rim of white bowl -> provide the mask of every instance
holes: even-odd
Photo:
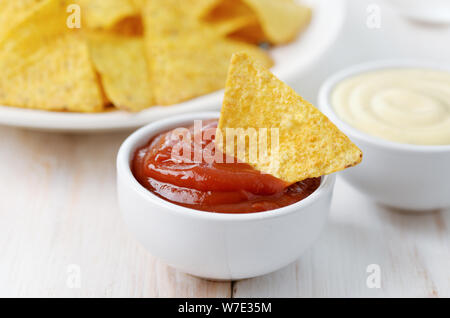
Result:
[[[280,217],[295,212],[300,213],[304,211],[303,209],[321,198],[326,193],[332,190],[334,183],[335,175],[331,175],[323,176],[319,187],[310,195],[304,199],[293,204],[280,208],[272,210],[252,213],[222,213],[202,211],[180,206],[165,200],[156,195],[141,185],[134,176],[131,170],[131,161],[136,149],[146,144],[148,140],[157,134],[177,127],[177,125],[186,125],[197,119],[210,119],[219,118],[220,112],[199,112],[179,115],[151,123],[137,130],[133,133],[122,143],[117,156],[117,168],[123,175],[128,187],[130,187],[142,197],[146,200],[149,200],[174,213],[197,218],[234,221],[242,221],[257,220]]]
[[[423,69],[428,69],[440,71],[450,72],[450,65],[439,64],[432,61],[410,59],[402,60],[391,59],[387,60],[377,60],[354,65],[346,68],[330,76],[322,85],[319,91],[318,98],[318,106],[321,111],[342,130],[351,137],[354,137],[381,148],[386,148],[397,151],[408,152],[435,153],[450,151],[450,145],[419,145],[403,143],[392,141],[368,134],[352,126],[343,120],[337,115],[332,106],[330,101],[332,92],[337,85],[344,80],[360,74],[386,69],[410,68]]]

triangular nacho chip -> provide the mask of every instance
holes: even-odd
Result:
[[[81,6],[82,22],[83,27],[94,29],[108,29],[112,27],[121,20],[129,17],[139,15],[139,7],[140,3],[135,0],[74,0]]]
[[[209,24],[208,25],[217,30],[218,33],[225,36],[253,24],[257,24],[258,20],[253,10],[240,0],[225,0],[217,1],[216,5],[210,9],[208,13],[201,19]]]
[[[153,97],[148,65],[145,57],[144,42],[142,38],[136,37],[128,37],[114,34],[100,33],[89,36],[89,45],[93,62],[95,67],[100,74],[102,83],[107,97],[116,107],[127,110],[138,111],[149,107],[153,105]]]
[[[187,41],[184,45],[180,43],[168,47],[162,46],[155,50],[158,54],[149,56],[152,61],[151,71],[158,76],[158,80],[153,83],[154,92],[157,104],[162,105],[169,105],[181,102],[219,90],[224,88],[226,79],[229,62],[233,53],[241,51],[246,51],[256,59],[263,63],[268,67],[272,66],[272,62],[265,52],[256,47],[247,44],[225,39],[217,40],[210,40],[209,45],[206,39],[202,43],[199,38],[198,41]]]
[[[104,102],[97,76],[91,64],[87,45],[79,33],[68,29],[66,23],[66,2],[58,0],[46,0],[40,8],[33,12],[27,19],[10,31],[4,41],[0,43],[0,104],[4,105],[52,110],[66,110],[84,112],[102,111]]]
[[[292,41],[299,33],[303,29],[309,24],[312,12],[310,8],[298,4],[293,0],[241,0],[243,1],[254,10],[259,19],[260,24],[269,41],[273,44],[282,44]]]
[[[38,7],[44,3],[44,0],[0,0],[0,41],[7,35],[9,31],[15,27],[23,21],[35,11]]]
[[[233,32],[227,34],[228,38],[254,44],[259,45],[267,43],[270,43],[264,32],[261,27],[257,20],[253,22],[246,25],[241,28],[237,29]]]
[[[221,35],[226,36],[230,35],[248,27],[252,25],[258,25],[256,17],[252,16],[239,16],[235,17],[231,17],[226,19],[218,20],[211,20],[207,21],[211,27],[211,28],[215,29],[217,33]]]
[[[228,76],[218,129],[225,137],[227,128],[240,128],[244,129],[253,128],[258,133],[263,129],[275,129],[279,138],[264,143],[262,138],[258,138],[258,152],[267,150],[270,161],[258,156],[256,162],[251,162],[249,153],[250,143],[246,143],[245,153],[237,154],[237,158],[252,165],[258,170],[275,176],[289,183],[294,183],[309,178],[318,177],[338,171],[357,164],[362,160],[362,153],[331,121],[316,108],[297,94],[294,90],[279,80],[265,68],[254,61],[245,53],[238,53],[233,56]],[[218,145],[229,153],[229,149],[224,149],[225,143],[219,141]],[[267,146],[266,143],[270,145],[277,144],[277,149]]]
[[[234,52],[244,51],[268,67],[272,66],[272,61],[266,52],[258,47],[244,43],[223,38],[196,18],[190,16],[185,12],[191,9],[185,2],[176,0],[165,0],[161,2],[148,1],[144,13],[144,23],[146,43],[146,50],[148,58],[151,76],[158,76],[152,83],[156,103],[160,105],[171,105],[224,88],[229,62]]]
[[[193,17],[200,18],[206,15],[220,0],[182,0],[184,6],[190,10],[186,11],[191,14]]]

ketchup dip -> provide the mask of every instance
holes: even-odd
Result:
[[[221,213],[251,213],[272,210],[293,204],[304,199],[314,192],[320,186],[321,178],[312,178],[290,185],[273,176],[259,172],[248,164],[231,160],[226,154],[215,153],[214,140],[214,134],[206,133],[217,130],[217,120],[203,120],[200,131],[195,131],[194,126],[183,127],[189,131],[189,140],[173,137],[178,135],[175,129],[161,134],[153,138],[143,147],[137,150],[132,161],[132,171],[135,177],[141,185],[156,195],[174,204],[197,210]],[[188,160],[173,155],[175,149],[186,149],[186,145],[190,151]],[[219,162],[204,159],[206,152],[215,157],[219,156],[223,159]],[[196,153],[201,152],[200,160],[194,160]],[[201,140],[201,144],[194,145],[197,140]],[[200,138],[195,138],[195,134],[201,134]]]

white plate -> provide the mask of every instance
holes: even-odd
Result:
[[[16,108],[5,106],[0,106],[0,124],[19,127],[52,131],[66,131],[76,132],[87,131],[91,132],[116,130],[136,128],[153,121],[173,115],[190,112],[219,110],[223,95],[223,91],[218,91],[180,104],[169,106],[156,106],[137,113],[129,113],[122,111],[115,111],[93,114],[54,112]],[[313,7],[313,18],[311,24],[307,29],[296,41],[285,46],[275,48],[270,51],[276,65],[271,70],[282,80],[288,82],[293,81],[308,69],[329,48],[336,38],[343,24],[345,13],[345,0],[309,0],[303,2]]]

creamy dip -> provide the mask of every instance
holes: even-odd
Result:
[[[345,79],[337,85],[332,94],[331,99],[334,110],[341,119],[356,128],[368,134],[396,142],[421,145],[450,145],[450,72],[421,69],[404,69],[389,69],[365,73]]]

